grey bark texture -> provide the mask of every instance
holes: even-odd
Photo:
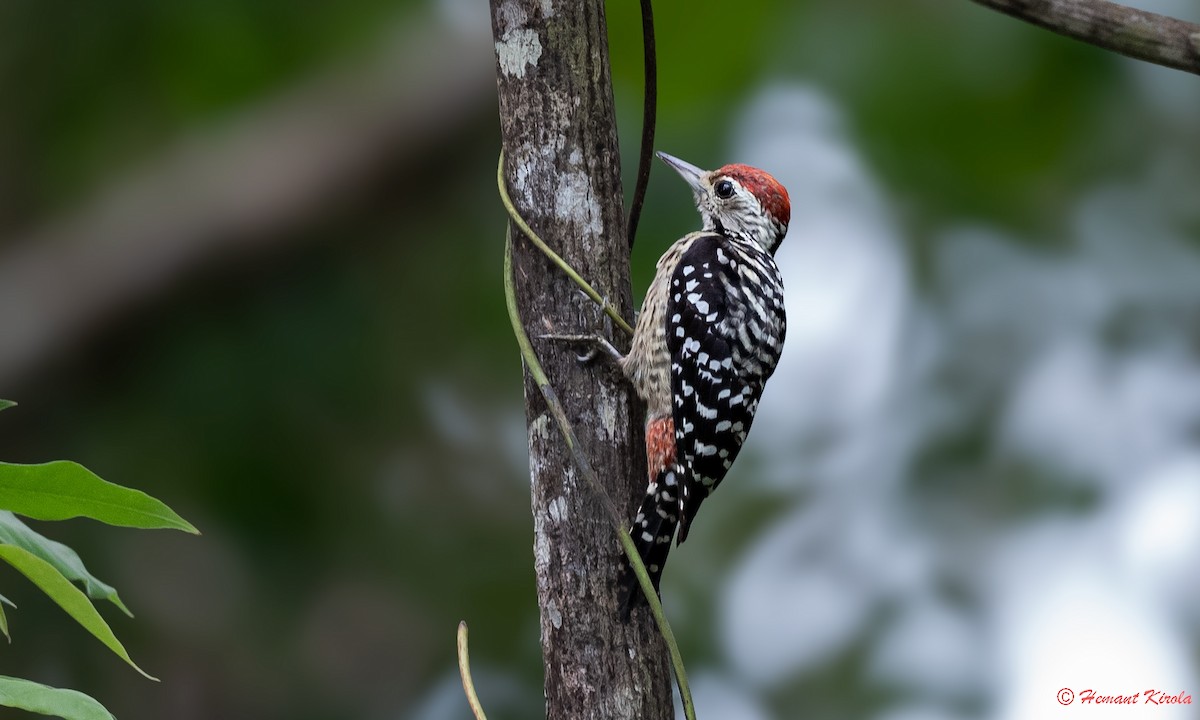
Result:
[[[502,137],[510,196],[521,214],[534,229],[627,318],[633,317],[623,203],[603,0],[491,0]],[[621,546],[598,498],[578,472],[534,382],[525,374],[535,538],[534,551],[548,717],[552,720],[666,719],[673,715],[671,679],[666,648],[647,613],[638,613],[628,625],[620,620],[616,590]],[[621,514],[629,518],[646,484],[641,405],[611,367],[578,365],[573,348],[536,338],[545,333],[602,333],[624,347],[629,340],[613,332],[605,315],[513,227],[515,293],[525,327],[587,455]]]
[[[972,0],[976,3],[1072,38],[1137,59],[1200,75],[1200,25],[1102,0]]]

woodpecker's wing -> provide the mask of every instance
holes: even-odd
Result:
[[[686,251],[674,270],[668,295],[667,342],[671,357],[671,377],[677,458],[687,474],[682,484],[678,544],[683,542],[699,506],[727,474],[747,437],[766,381],[778,363],[785,332],[782,283],[773,259],[767,254],[715,233],[697,238]]]

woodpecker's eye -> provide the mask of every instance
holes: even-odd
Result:
[[[715,184],[714,189],[717,196],[723,199],[727,199],[733,196],[734,192],[734,185],[729,179],[722,179]]]

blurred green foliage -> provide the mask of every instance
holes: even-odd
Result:
[[[147,0],[122,0],[103,4],[14,2],[0,4],[0,96],[5,100],[0,119],[0,219],[61,210],[82,198],[105,178],[153,157],[181,134],[203,127],[379,39],[388,22],[420,5],[413,1],[356,0],[345,3],[290,3],[277,0],[185,0],[163,3]]]

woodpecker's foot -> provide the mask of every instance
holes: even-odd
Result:
[[[550,340],[586,347],[586,352],[577,355],[577,360],[583,364],[589,364],[602,357],[606,358],[617,364],[625,358],[616,348],[603,337],[590,335],[544,334],[537,337],[541,339]]]

